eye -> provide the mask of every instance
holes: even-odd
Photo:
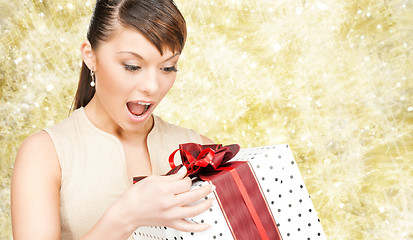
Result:
[[[140,66],[136,66],[132,65],[124,64],[125,70],[133,72],[138,70],[142,68]]]
[[[174,66],[170,67],[168,67],[162,68],[160,69],[168,73],[172,72],[176,72],[179,70]]]

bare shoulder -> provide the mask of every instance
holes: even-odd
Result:
[[[60,179],[60,168],[58,159],[56,151],[52,140],[47,132],[43,131],[39,131],[25,139],[21,145],[17,153],[14,168],[14,174],[18,174],[22,173],[31,175],[41,171],[43,174],[48,175],[52,177]]]
[[[214,144],[214,142],[210,139],[200,134],[201,139],[203,144]]]
[[[46,148],[50,150],[52,148],[54,149],[53,143],[48,133],[44,131],[40,131],[36,133],[35,133],[24,140],[19,149],[19,153],[23,151],[27,151],[28,150],[38,152],[36,151],[41,151],[45,149]]]
[[[53,142],[48,133],[44,131],[40,131],[25,139],[21,145],[19,149],[17,154],[16,161],[52,161],[57,160],[57,155],[54,146]]]

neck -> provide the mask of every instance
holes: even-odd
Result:
[[[137,129],[133,131],[128,131],[124,129],[115,122],[106,111],[96,100],[94,96],[91,101],[85,106],[85,112],[90,121],[98,128],[116,137],[122,141],[146,141],[147,136],[152,129],[154,124],[154,119],[152,115],[148,120],[143,126],[142,128]]]

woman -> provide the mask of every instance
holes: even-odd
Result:
[[[17,154],[12,181],[12,219],[14,239],[127,239],[139,226],[167,226],[183,231],[204,231],[209,225],[190,223],[184,220],[199,214],[211,206],[213,198],[198,204],[192,204],[208,194],[213,190],[211,185],[190,191],[191,182],[184,167],[176,174],[169,176],[160,176],[169,170],[167,157],[180,143],[189,142],[208,143],[212,142],[195,132],[166,123],[152,113],[174,83],[177,70],[176,66],[186,38],[186,22],[172,0],[98,0],[90,24],[87,39],[81,46],[83,62],[79,84],[74,103],[75,112],[61,123],[34,134],[24,141]],[[132,184],[133,176],[152,175],[136,184]]]

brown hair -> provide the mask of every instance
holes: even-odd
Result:
[[[130,27],[134,28],[146,37],[158,50],[162,55],[164,50],[168,49],[174,52],[182,52],[186,38],[186,23],[182,15],[172,0],[97,0],[87,34],[87,38],[91,45],[93,50],[97,49],[100,42],[108,40],[114,34],[116,22],[125,27]],[[95,88],[90,86],[91,79],[90,74],[90,70],[83,61],[77,91],[72,106],[72,110],[86,106],[95,94]]]

